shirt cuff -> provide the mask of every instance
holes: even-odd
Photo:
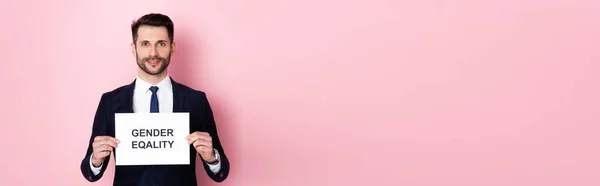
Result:
[[[100,172],[103,165],[102,164],[98,167],[97,168],[93,166],[92,161],[93,153],[90,157],[90,166],[91,170],[94,175],[98,175]]]
[[[217,150],[214,150],[216,159],[218,160],[218,163],[214,165],[213,165],[206,163],[209,167],[211,171],[215,174],[219,172],[221,168],[221,162],[219,154]]]

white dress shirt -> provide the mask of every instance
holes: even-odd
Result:
[[[150,102],[152,94],[149,88],[153,85],[143,80],[138,76],[135,82],[135,86],[133,98],[133,111],[136,113],[150,113]],[[157,94],[159,109],[160,113],[173,113],[173,93],[172,84],[169,76],[168,75],[156,85],[154,85],[158,87]],[[92,164],[92,155],[90,158],[90,166],[92,171],[94,175],[98,175],[103,165],[95,168]],[[220,170],[221,166],[220,160],[216,165],[212,165],[208,164],[212,172],[216,174]],[[219,155],[217,151],[215,151],[215,155],[217,159],[219,159]]]

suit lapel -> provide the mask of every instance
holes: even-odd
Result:
[[[135,79],[131,84],[124,86],[122,91],[118,92],[113,101],[113,108],[114,113],[133,113],[133,92],[135,88]]]
[[[182,85],[176,82],[171,78],[171,81],[173,89],[173,112],[183,112],[184,110],[184,105],[186,96],[183,88]]]

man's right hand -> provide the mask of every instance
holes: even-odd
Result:
[[[92,144],[93,150],[92,161],[92,165],[95,167],[99,167],[103,162],[106,157],[110,155],[113,150],[118,147],[119,140],[110,136],[98,136],[94,138],[94,142]]]

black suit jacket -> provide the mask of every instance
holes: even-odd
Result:
[[[216,182],[221,182],[225,180],[229,173],[230,165],[219,139],[211,107],[204,92],[195,90],[182,84],[176,82],[171,79],[173,90],[173,112],[190,112],[190,133],[197,131],[209,132],[213,140],[213,146],[219,153],[221,164],[221,168],[219,172],[215,174],[211,171],[207,164],[203,162],[199,162],[204,168],[209,177]],[[100,172],[97,176],[91,172],[90,161],[91,153],[93,152],[92,143],[95,137],[106,135],[115,137],[115,113],[133,113],[133,91],[135,87],[135,80],[131,84],[122,86],[114,90],[107,92],[102,95],[94,118],[93,127],[87,150],[80,166],[83,175],[89,182],[94,182],[100,179],[103,175],[110,160],[110,156],[106,157]],[[190,144],[190,165],[168,165],[146,166],[116,166],[113,185],[154,185],[185,186],[196,186],[196,171],[195,171],[197,151]],[[118,157],[118,151],[113,151],[114,155]]]

